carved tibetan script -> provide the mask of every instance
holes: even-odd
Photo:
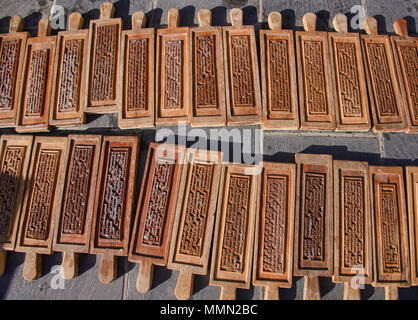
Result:
[[[266,180],[265,193],[265,205],[264,210],[265,214],[263,248],[263,271],[278,273],[283,273],[285,269],[286,232],[288,185],[288,181],[286,176],[269,175]]]
[[[6,152],[5,150],[3,161],[0,168],[0,236],[9,236],[11,231],[12,216],[16,214],[14,211],[17,193],[20,181],[19,181],[23,167],[23,163],[26,151],[25,147],[14,146],[12,147],[7,147]]]
[[[108,25],[97,26],[96,33],[96,45],[94,55],[94,66],[91,90],[91,101],[104,101],[115,100],[116,92],[116,79],[118,54],[119,34],[119,24],[112,24]]]
[[[214,174],[214,165],[206,164],[199,164],[197,163],[193,165],[193,169],[191,175],[190,188],[187,197],[187,205],[179,253],[183,254],[200,257],[202,254],[204,236],[208,214],[210,198],[210,191],[212,183],[212,179]]]
[[[123,236],[123,227],[124,217],[123,217],[125,202],[125,194],[127,186],[128,176],[128,172],[130,164],[130,149],[122,147],[115,147],[110,149],[108,156],[108,162],[107,167],[105,187],[99,223],[100,223],[99,237],[102,239],[117,240],[121,240]]]
[[[344,117],[362,117],[361,102],[361,94],[359,80],[359,74],[357,56],[357,51],[355,43],[343,42],[335,42],[336,58],[336,64],[338,83],[338,94]]]
[[[128,41],[128,59],[126,68],[128,81],[127,82],[126,107],[128,111],[145,111],[149,108],[147,104],[148,98],[148,67],[149,45],[149,39],[132,39]]]
[[[26,229],[26,238],[41,240],[47,240],[49,232],[53,198],[55,193],[56,181],[60,159],[60,152],[52,150],[41,150],[37,164],[35,177],[33,183],[32,192],[30,201],[29,216]]]
[[[238,273],[242,273],[244,268],[244,258],[246,238],[248,236],[247,231],[247,226],[250,191],[250,177],[242,175],[234,175],[236,174],[230,176],[228,196],[222,247],[221,255],[220,268],[223,271]]]
[[[413,119],[418,120],[418,48],[414,45],[400,45],[399,50],[401,62],[403,69],[406,86],[406,90],[409,98],[410,103],[410,107]]]
[[[175,164],[174,160],[164,159],[157,159],[150,194],[149,204],[146,216],[143,239],[142,240],[143,244],[154,246],[161,246],[163,238],[166,216],[168,208],[168,204],[170,193],[171,180],[173,179]]]
[[[61,63],[61,69],[58,99],[58,111],[61,112],[79,111],[79,101],[80,95],[82,66],[83,40],[75,39],[73,40],[65,40],[63,46],[63,53]]]
[[[269,103],[270,111],[292,112],[291,104],[290,83],[289,61],[288,46],[288,40],[284,39],[270,39],[268,42],[268,52],[269,74],[270,78],[269,87]]]
[[[165,54],[164,58],[165,60],[164,67],[165,65],[164,76],[165,74],[164,83],[164,103],[163,105],[164,109],[178,109],[183,107],[183,40],[167,40],[164,42],[165,46]]]
[[[0,66],[0,111],[8,111],[13,109],[15,89],[16,89],[17,71],[18,67],[21,42],[20,40],[4,40],[1,45]]]
[[[47,82],[47,77],[49,65],[50,64],[49,60],[50,50],[48,49],[41,50],[36,50],[32,51],[31,61],[29,67],[29,75],[28,73],[29,80],[26,94],[25,105],[25,116],[41,116],[43,113],[46,92]]]
[[[303,254],[303,260],[314,261],[325,261],[325,211],[326,185],[326,174],[307,173],[305,175],[305,190],[303,212],[303,242],[302,246]]]
[[[62,234],[84,234],[84,225],[90,188],[90,178],[94,153],[94,146],[88,145],[76,145],[73,150],[71,162],[71,167],[69,171],[69,175],[66,188],[66,194],[65,203],[63,211]]]

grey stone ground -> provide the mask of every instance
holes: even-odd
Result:
[[[197,24],[196,12],[202,8],[212,8],[214,25],[224,25],[229,23],[229,10],[234,7],[242,7],[244,11],[244,24],[254,24],[257,29],[264,27],[269,11],[279,11],[283,14],[284,28],[300,28],[303,14],[309,11],[318,13],[320,29],[328,30],[331,26],[331,20],[336,13],[343,13],[351,17],[350,10],[353,5],[360,5],[367,14],[378,18],[380,32],[393,32],[392,22],[399,17],[406,17],[411,32],[416,33],[416,22],[418,15],[418,2],[413,0],[384,0],[380,1],[364,0],[286,0],[280,1],[246,0],[165,0],[133,1],[115,1],[116,15],[123,18],[125,28],[130,28],[130,15],[139,10],[146,12],[149,27],[158,27],[165,24],[168,8],[175,7],[179,9],[181,17],[180,25],[191,26]],[[8,254],[7,272],[0,280],[0,299],[175,299],[173,292],[179,272],[160,267],[155,268],[153,287],[149,293],[142,295],[136,291],[135,284],[139,266],[128,262],[126,258],[118,258],[118,278],[113,283],[106,285],[101,284],[97,277],[100,260],[99,256],[83,254],[80,258],[80,276],[64,283],[64,289],[53,289],[57,281],[57,273],[51,273],[61,262],[61,253],[43,257],[43,275],[38,281],[26,282],[21,276],[25,254],[12,252]],[[356,160],[367,161],[371,164],[396,165],[418,165],[418,135],[393,134],[353,133],[275,132],[264,132],[264,161],[293,162],[295,152],[324,153],[332,154],[335,159]],[[0,0],[0,32],[7,32],[10,16],[18,14],[25,18],[25,29],[36,35],[36,26],[42,15],[48,16],[51,8],[55,4],[64,6],[67,14],[77,10],[84,15],[86,28],[90,19],[96,19],[99,15],[100,0],[24,0]],[[148,144],[155,139],[156,130],[130,130],[120,131],[117,127],[117,117],[114,115],[88,116],[87,125],[69,130],[56,130],[48,135],[66,135],[70,133],[93,133],[126,135],[134,134],[141,136],[140,173],[144,167]],[[208,286],[208,276],[196,276],[193,299],[218,299],[221,288]],[[331,279],[321,278],[320,282],[323,299],[342,299],[343,285],[333,284]],[[302,299],[303,279],[295,276],[293,289],[280,289],[280,298],[285,299]],[[263,289],[252,286],[250,290],[238,290],[238,299],[263,299]],[[362,292],[363,299],[384,299],[384,289],[367,286]],[[399,289],[400,299],[418,299],[418,288]],[[242,147],[243,143],[232,143],[229,147]],[[11,133],[14,131],[2,129],[0,134]],[[177,136],[184,135],[172,128]]]

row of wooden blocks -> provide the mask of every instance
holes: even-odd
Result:
[[[41,276],[41,254],[63,253],[61,273],[66,280],[78,275],[78,253],[100,254],[102,258],[99,273],[99,280],[107,284],[116,278],[116,256],[127,256],[130,262],[140,263],[137,284],[138,292],[145,293],[151,288],[154,265],[166,266],[171,269],[180,271],[175,293],[180,300],[192,296],[194,274],[206,275],[210,271],[210,285],[222,286],[221,299],[234,299],[238,288],[248,289],[251,285],[266,286],[266,299],[278,299],[278,287],[291,288],[293,276],[305,276],[304,299],[320,299],[318,277],[332,277],[334,282],[345,282],[345,299],[360,298],[360,289],[352,287],[353,277],[358,283],[386,287],[387,298],[396,298],[398,286],[418,285],[417,237],[418,225],[418,166],[403,167],[368,166],[367,162],[333,160],[331,155],[295,154],[296,164],[267,162],[251,165],[222,162],[222,152],[193,149],[177,145],[150,143],[135,215],[134,210],[139,139],[133,136],[72,135],[68,137],[38,137],[15,135],[3,135],[0,141],[0,275],[5,272],[6,250],[27,252],[22,276],[27,280],[34,280]]]
[[[47,131],[53,126],[79,125],[85,122],[85,113],[118,113],[119,128],[142,128],[165,125],[177,125],[180,121],[195,126],[260,125],[265,129],[306,130],[395,131],[418,132],[418,88],[417,65],[418,61],[417,38],[408,36],[406,20],[400,18],[393,24],[398,36],[378,35],[376,18],[369,17],[364,20],[366,34],[348,33],[346,16],[338,13],[333,21],[336,32],[316,31],[316,15],[308,12],[303,18],[304,31],[282,30],[281,14],[273,11],[268,18],[270,30],[260,30],[261,82],[254,26],[243,26],[243,12],[236,8],[230,11],[232,26],[211,27],[211,11],[204,9],[198,12],[199,28],[179,27],[179,11],[171,8],[168,13],[168,28],[160,29],[144,28],[145,16],[142,11],[132,15],[132,30],[122,31],[122,19],[113,17],[114,8],[112,3],[106,2],[101,5],[100,19],[91,21],[89,30],[82,30],[83,18],[78,12],[69,16],[69,31],[60,31],[57,36],[50,36],[49,19],[41,19],[36,38],[28,38],[27,32],[20,32],[23,26],[22,18],[16,16],[11,19],[10,34],[1,35],[0,70],[0,127],[15,127],[17,132],[34,132]]]

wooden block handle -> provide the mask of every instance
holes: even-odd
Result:
[[[132,16],[132,29],[137,31],[145,27],[146,23],[146,17],[144,13],[145,12],[139,11],[137,12],[135,12]]]
[[[208,9],[200,9],[198,12],[198,17],[199,27],[207,27],[211,26],[212,20],[212,14],[210,10]]]
[[[151,289],[153,276],[154,266],[151,262],[147,260],[144,260],[140,263],[140,267],[137,280],[136,287],[138,292],[144,294],[148,292]]]
[[[264,300],[279,300],[279,289],[277,286],[273,285],[270,285],[265,287],[265,291]]]
[[[304,15],[302,20],[303,24],[304,30],[308,32],[312,32],[316,30],[316,26],[317,18],[316,14],[309,12]]]
[[[23,278],[28,281],[32,281],[37,279],[41,276],[42,272],[42,258],[40,254],[34,253],[26,253],[25,261],[23,271]]]
[[[63,259],[60,272],[62,277],[65,279],[71,279],[75,278],[78,274],[79,257],[78,253],[72,252],[64,252],[63,255]]]
[[[242,26],[243,24],[243,13],[241,9],[237,8],[232,8],[230,12],[230,17],[232,26]]]
[[[271,12],[268,17],[268,24],[270,29],[273,30],[281,30],[282,28],[282,16],[280,12]]]
[[[69,27],[68,27],[70,31],[74,31],[77,30],[82,29],[83,24],[84,20],[82,16],[79,12],[73,12],[69,17]]]
[[[396,285],[387,285],[389,286],[385,286],[385,300],[399,300],[398,286]]]
[[[347,33],[348,31],[348,20],[346,15],[342,14],[338,14],[334,17],[333,21],[333,25],[335,30],[340,33]]]
[[[236,287],[229,285],[224,285],[226,286],[222,286],[221,291],[220,300],[236,300]]]
[[[397,34],[401,36],[408,36],[408,34],[407,23],[405,19],[401,18],[400,18],[396,20],[393,25],[396,34]]]
[[[180,271],[176,287],[174,292],[177,299],[182,300],[186,300],[190,298],[192,296],[193,292],[194,275],[192,272],[188,271]]]
[[[168,28],[177,28],[179,25],[179,12],[177,9],[173,8],[171,8],[168,12],[168,19],[167,17],[168,24]]]
[[[361,290],[357,288],[357,289],[352,288],[350,283],[349,282],[345,282],[347,283],[344,283],[344,288],[343,299],[346,300],[361,300],[360,291]]]
[[[24,26],[24,22],[22,18],[21,17],[17,15],[18,16],[13,16],[10,21],[9,32],[10,33],[15,33],[20,32],[22,31]]]
[[[378,34],[377,21],[374,17],[366,17],[364,21],[364,27],[367,34],[372,35],[376,35]]]
[[[115,10],[114,6],[111,2],[107,1],[107,2],[102,3],[100,7],[100,19],[109,19],[113,17],[114,15]]]
[[[106,255],[102,255],[101,265],[100,265],[98,277],[101,282],[106,284],[111,282],[116,279],[117,273],[117,260],[115,256],[104,254]]]
[[[321,297],[320,294],[319,280],[317,276],[305,276],[304,278],[304,282],[303,299],[306,300],[320,300]]]
[[[45,37],[50,35],[51,31],[51,26],[50,22],[48,18],[43,18],[39,21],[38,30],[38,37]]]
[[[6,250],[0,249],[0,277],[4,275],[6,266],[6,259],[7,261],[6,254],[7,256]]]

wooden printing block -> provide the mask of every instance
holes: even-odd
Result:
[[[228,125],[255,125],[261,123],[262,111],[261,94],[259,76],[258,60],[255,33],[253,26],[243,26],[243,12],[238,7],[230,10],[230,15],[232,26],[223,27],[224,52],[225,70],[225,83],[227,107],[227,119]]]
[[[296,211],[295,225],[294,252],[294,276],[304,276],[304,289],[303,296],[304,300],[320,300],[320,294],[318,277],[331,277],[333,273],[333,200],[333,185],[332,156],[328,155],[300,154],[296,154],[295,158],[297,165]]]
[[[370,105],[374,124],[373,129],[374,132],[385,132],[402,131],[406,129],[406,123],[404,111],[403,101],[395,72],[394,60],[389,37],[388,35],[378,35],[377,22],[375,18],[371,17],[367,17],[364,21],[364,25],[367,35],[361,35],[363,54],[370,101]]]
[[[259,213],[256,218],[256,223],[254,249],[253,286],[265,286],[265,300],[275,300],[279,299],[279,288],[292,288],[293,264],[293,240],[295,201],[296,167],[294,164],[263,162],[263,173],[260,175],[258,183],[261,187],[260,194],[260,206]]]
[[[261,73],[261,79],[263,107],[263,113],[262,126],[264,129],[287,130],[297,130],[299,127],[299,110],[297,94],[297,86],[295,54],[293,30],[282,30],[282,18],[280,12],[270,12],[268,19],[269,26],[271,30],[260,30]]]
[[[92,218],[99,162],[102,137],[99,135],[70,135],[68,138],[68,150],[64,158],[66,165],[65,179],[61,205],[54,232],[53,250],[63,252],[63,258],[61,274],[64,279],[72,279],[78,275],[78,253],[89,253]]]
[[[122,28],[122,18],[112,18],[115,10],[112,2],[103,2],[100,7],[100,18],[90,22],[89,35],[89,47],[87,61],[88,75],[89,73],[87,96],[87,106],[84,112],[91,113],[110,113],[119,111],[118,103],[120,99],[118,99],[119,87],[121,82],[118,76],[121,32]]]
[[[167,125],[176,125],[180,122],[185,122],[187,125],[190,121],[191,109],[191,92],[190,49],[190,31],[188,27],[183,27],[179,28],[179,11],[173,8],[168,11],[168,25],[167,29],[161,29],[157,31],[157,60],[156,64],[157,68],[156,91],[156,126]]]
[[[418,285],[418,239],[417,235],[418,231],[418,166],[407,166],[406,169],[407,195],[408,199],[409,230],[410,255],[411,261],[411,276],[412,274],[411,283],[414,287]]]
[[[74,12],[69,17],[69,30],[59,32],[58,37],[52,88],[51,108],[49,118],[50,124],[58,127],[63,126],[85,124],[85,116],[84,111],[86,104],[87,77],[88,78],[86,61],[88,53],[88,30],[81,30],[83,23],[83,19],[80,13]]]
[[[55,62],[54,63],[55,56],[57,36],[49,36],[51,29],[50,22],[46,17],[40,20],[38,28],[38,36],[27,40],[26,52],[23,71],[26,76],[23,77],[23,82],[21,87],[20,102],[16,130],[18,132],[38,132],[49,131],[49,120],[52,80]]]
[[[371,225],[368,162],[344,161],[333,160],[334,180],[334,267],[333,282],[344,282],[344,300],[361,300],[359,284],[371,284],[373,275],[372,264],[372,252]]]
[[[180,271],[175,292],[177,299],[189,299],[193,293],[193,288],[194,274],[206,275],[208,271],[209,258],[211,246],[220,178],[220,173],[222,164],[222,152],[218,152],[193,149],[187,149],[185,165],[182,174],[176,212],[173,229],[169,254],[168,268]]]
[[[303,18],[303,23],[305,31],[296,31],[296,38],[297,60],[298,71],[300,119],[301,123],[300,129],[305,130],[334,130],[336,126],[335,119],[334,103],[331,68],[330,63],[327,32],[316,31],[316,24],[317,18],[315,14],[311,13],[306,13]]]
[[[14,250],[17,236],[22,203],[27,175],[33,140],[33,136],[3,135],[0,141],[0,276],[4,275],[6,263],[6,250]]]
[[[255,219],[257,207],[257,201],[258,197],[256,167],[250,165],[236,164],[227,164],[222,168],[220,190],[218,199],[217,214],[213,245],[210,278],[209,285],[222,286],[220,300],[232,300],[236,299],[236,288],[250,289],[253,254],[254,234]]]
[[[223,51],[222,27],[211,27],[212,14],[210,10],[206,9],[202,9],[198,11],[199,28],[190,28],[191,34],[191,57],[192,103],[191,126],[226,126],[225,94],[224,63]]]
[[[155,55],[155,32],[153,28],[143,28],[146,23],[146,17],[143,12],[137,12],[132,15],[132,30],[122,32],[121,51],[119,66],[120,78],[123,84],[117,88],[123,91],[119,93],[120,104],[120,109],[118,115],[118,121],[119,127],[123,129],[153,127],[155,119],[154,104],[154,81],[155,67],[154,63]]]
[[[40,277],[42,273],[41,266],[41,254],[52,254],[53,235],[55,226],[55,221],[59,214],[61,200],[65,176],[65,167],[66,163],[64,157],[67,147],[67,138],[61,137],[36,137],[32,149],[31,164],[28,177],[26,184],[25,193],[20,222],[18,238],[15,250],[19,252],[26,252],[26,257],[23,272],[24,279],[29,281],[34,280]]]
[[[334,83],[334,91],[336,110],[336,131],[368,131],[371,127],[371,123],[367,91],[361,49],[360,37],[358,33],[348,33],[347,17],[343,14],[337,14],[333,20],[334,29],[338,32],[332,32],[328,34],[332,72]]]
[[[90,253],[97,254],[101,254],[102,258],[98,278],[103,283],[109,283],[115,279],[117,275],[116,265],[117,261],[116,256],[127,256],[130,236],[131,224],[131,220],[133,212],[133,201],[136,183],[137,165],[139,150],[139,138],[135,136],[104,136],[102,142],[100,161],[93,214],[92,231],[90,245]]]
[[[2,89],[0,93],[0,127],[15,127],[19,103],[20,90],[23,77],[22,75],[24,63],[23,63],[27,40],[30,34],[26,32],[21,32],[23,29],[24,22],[20,16],[13,16],[10,21],[9,33],[7,34],[0,35],[0,82],[2,85]]]
[[[418,65],[418,41],[416,37],[409,37],[408,35],[407,24],[405,19],[400,18],[394,22],[394,29],[398,36],[390,36],[397,73],[400,84],[400,89],[404,100],[404,104],[407,123],[407,132],[418,132],[418,79],[417,75]]]
[[[372,196],[372,219],[374,254],[374,276],[372,285],[376,287],[385,287],[385,296],[387,300],[398,300],[398,286],[408,287],[410,284],[410,265],[408,243],[408,234],[406,204],[406,198],[404,192],[403,167],[389,167],[369,166],[370,186],[370,192]]]
[[[151,143],[149,148],[138,204],[128,259],[132,262],[140,263],[140,268],[136,285],[138,292],[145,293],[150,290],[152,283],[154,265],[166,266],[167,264],[171,240],[173,223],[175,214],[181,176],[183,168],[185,148],[182,146],[158,143]]]

